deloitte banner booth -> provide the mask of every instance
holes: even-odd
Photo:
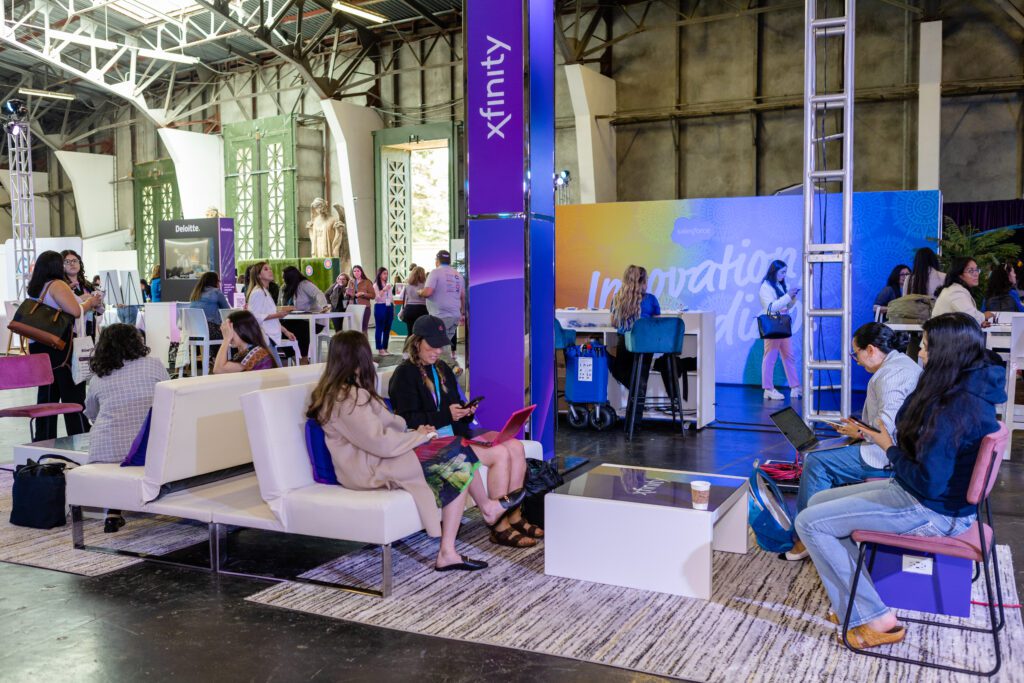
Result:
[[[161,267],[162,289],[162,301],[187,301],[199,278],[204,272],[215,271],[219,274],[221,290],[230,301],[235,289],[234,221],[230,218],[203,218],[162,221],[159,225],[159,255]]]
[[[557,307],[608,309],[626,265],[635,264],[648,268],[649,288],[664,308],[712,311],[716,314],[716,380],[720,383],[759,385],[763,346],[758,334],[756,317],[761,312],[758,292],[771,260],[779,259],[789,264],[789,285],[799,284],[802,273],[803,197],[799,196],[771,196],[559,206],[557,210]],[[911,264],[916,248],[935,245],[941,229],[941,194],[936,191],[855,193],[853,207],[852,285],[853,329],[873,319],[872,305],[894,265]],[[793,313],[795,351],[800,358],[802,307],[809,298],[836,301],[839,295],[839,278],[823,278],[822,291],[802,292]],[[841,225],[840,196],[829,194],[817,218],[832,237]],[[835,358],[838,353],[838,330],[825,325],[813,337]],[[866,387],[867,374],[857,366],[854,375],[854,388]],[[777,383],[786,384],[779,363]]]

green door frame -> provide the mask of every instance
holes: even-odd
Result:
[[[385,188],[382,182],[382,147],[406,144],[420,140],[447,140],[449,152],[449,240],[458,238],[459,214],[458,210],[460,181],[459,174],[459,122],[440,122],[405,127],[381,129],[373,132],[374,142],[374,169],[376,204],[375,211],[376,255],[378,266],[383,265],[386,259],[384,243],[385,219],[387,215],[387,207],[385,203]]]

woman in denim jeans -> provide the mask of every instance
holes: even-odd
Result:
[[[834,611],[833,622],[845,615],[859,548],[851,536],[855,529],[925,536],[955,536],[967,530],[976,519],[976,506],[967,502],[966,495],[982,438],[998,430],[994,406],[1005,401],[1005,368],[988,363],[984,335],[978,323],[966,313],[948,313],[925,322],[920,358],[926,364],[916,390],[908,397],[896,420],[900,443],[896,446],[880,420],[877,431],[861,430],[862,436],[885,450],[893,472],[892,478],[817,493],[796,520],[796,528],[820,575]],[[856,649],[902,641],[906,633],[894,614],[880,599],[869,577],[862,574],[850,622],[849,641]]]

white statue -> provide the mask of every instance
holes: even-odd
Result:
[[[205,218],[218,218],[223,217],[218,207],[211,205],[206,209],[205,214]]]
[[[329,258],[340,257],[342,272],[346,272],[350,266],[350,258],[345,219],[344,209],[339,205],[335,205],[335,209],[338,213],[338,218],[333,215],[326,201],[322,198],[315,198],[311,205],[311,220],[306,224],[312,246],[312,257]]]

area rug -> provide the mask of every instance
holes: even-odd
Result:
[[[40,530],[16,526],[9,523],[12,501],[13,473],[0,469],[0,561],[88,576],[99,576],[141,562],[138,558],[123,557],[73,548],[70,524],[49,530]],[[184,523],[159,516],[134,515],[126,514],[127,525],[115,534],[103,534],[103,520],[87,518],[83,524],[86,544],[159,555],[206,541],[208,537],[207,526]]]
[[[652,674],[705,682],[890,681],[910,682],[978,680],[857,655],[835,643],[835,628],[826,621],[827,598],[811,563],[786,563],[753,547],[747,555],[715,553],[715,590],[710,602],[547,576],[543,572],[543,546],[525,550],[502,549],[487,542],[487,528],[472,514],[460,534],[460,547],[469,556],[489,561],[489,569],[475,573],[437,573],[430,569],[438,542],[420,534],[395,547],[395,589],[390,599],[379,599],[306,584],[283,583],[249,597],[253,602],[392,629],[565,657]],[[985,666],[992,658],[991,637],[912,625],[898,651],[909,657],[932,657],[959,666]],[[379,585],[380,552],[364,551],[342,558],[303,575],[328,580]],[[1003,669],[995,681],[1024,681],[1024,630],[1019,609],[1009,609],[1002,639]],[[1017,604],[1009,547],[1000,546],[1000,559],[1006,603]],[[973,623],[985,624],[985,608],[975,607]]]

